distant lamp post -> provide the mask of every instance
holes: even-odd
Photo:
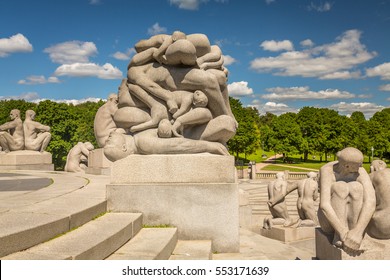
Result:
[[[372,157],[372,160],[375,160],[373,159],[374,151],[374,147],[371,147],[371,149],[372,155],[371,153]]]

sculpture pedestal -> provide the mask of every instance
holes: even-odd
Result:
[[[0,170],[41,170],[50,171],[54,170],[54,166],[52,163],[52,157],[51,153],[45,152],[42,153],[37,151],[22,150],[20,151],[12,151],[8,153],[0,153]]]
[[[288,243],[289,242],[293,242],[311,239],[314,239],[315,235],[315,227],[302,227],[294,228],[279,226],[280,225],[276,225],[271,228],[272,229],[267,229],[261,228],[260,230],[260,234],[265,237],[277,240]]]
[[[325,233],[318,227],[315,232],[316,246],[316,257],[321,260],[382,260],[386,259],[386,245],[367,236],[365,236],[361,245],[362,253],[358,255],[354,256],[348,254],[344,251],[332,245],[332,236]]]
[[[206,154],[194,154],[192,155],[133,155],[121,160],[114,162],[111,172],[111,183],[107,187],[108,211],[119,212],[143,212],[143,223],[150,225],[170,225],[178,228],[179,239],[198,240],[206,239],[212,240],[213,246],[212,250],[219,252],[239,252],[239,218],[238,189],[234,164],[234,158],[230,156],[221,156]]]
[[[90,151],[88,158],[88,166],[85,172],[88,174],[101,175],[110,175],[110,167],[112,166],[112,162],[107,159],[104,154],[104,148],[100,148]]]

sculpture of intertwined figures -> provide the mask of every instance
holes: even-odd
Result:
[[[123,158],[131,154],[186,154],[207,152],[212,154],[227,155],[226,142],[235,134],[237,123],[230,108],[227,84],[228,71],[223,65],[223,57],[221,49],[215,45],[211,45],[206,35],[202,34],[192,34],[188,35],[176,30],[172,35],[162,34],[153,36],[148,39],[139,41],[135,46],[137,52],[131,60],[128,66],[127,78],[122,80],[117,95],[111,94],[107,102],[98,111],[95,118],[95,136],[100,147],[104,148],[104,152],[107,158],[113,161]]]

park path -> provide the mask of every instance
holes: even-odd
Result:
[[[276,164],[275,163],[275,159],[281,158],[284,155],[280,154],[278,154],[276,155],[271,157],[262,162],[258,163],[256,163],[256,170],[259,171],[263,169],[266,166],[270,164],[277,166],[285,167],[288,165]],[[288,166],[289,168],[293,168],[305,170],[312,171],[319,171],[316,169],[301,167],[296,167],[289,165]]]

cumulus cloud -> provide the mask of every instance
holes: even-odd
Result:
[[[292,108],[287,105],[283,103],[269,102],[263,103],[260,101],[256,99],[249,106],[257,108],[260,114],[264,114],[268,112],[272,113],[276,115],[280,115],[284,113],[291,112],[298,112],[298,110],[294,108]]]
[[[134,48],[129,48],[124,52],[116,52],[113,54],[111,56],[119,60],[130,60],[131,56],[136,52]]]
[[[19,33],[17,34],[12,36],[8,38],[0,38],[0,57],[5,57],[11,54],[11,53],[26,52],[32,52],[33,48],[28,39],[23,35]]]
[[[12,100],[10,99],[16,100],[20,100],[31,101],[36,99],[40,96],[35,92],[26,92],[28,93],[23,93],[19,95],[9,96],[0,96],[0,100]]]
[[[45,49],[44,48],[44,52],[49,54],[50,57],[53,62],[62,64],[83,63],[89,62],[89,57],[97,54],[98,52],[96,47],[93,42],[69,41],[67,42],[63,42]]]
[[[379,90],[384,91],[390,91],[390,84],[385,84],[387,85],[383,85],[379,87]]]
[[[309,11],[326,12],[330,11],[333,5],[333,3],[328,2],[317,4],[316,4],[312,2],[307,7],[307,8]]]
[[[224,61],[224,65],[227,66],[232,64],[236,62],[237,62],[236,59],[229,55],[223,55]]]
[[[336,42],[306,49],[302,51],[290,51],[284,52],[275,57],[263,57],[254,59],[251,63],[251,68],[260,72],[271,72],[277,75],[286,76],[316,77],[326,79],[331,78],[333,73],[337,72],[349,71],[355,67],[375,57],[376,53],[367,51],[365,46],[360,42],[361,32],[357,30],[348,30],[335,40]],[[333,75],[333,78],[345,78],[346,72],[342,75]]]
[[[244,81],[239,81],[241,82],[234,82],[230,84],[228,84],[228,89],[229,95],[238,97],[239,96],[247,96],[253,94],[253,89],[249,87],[248,86],[248,82]]]
[[[375,67],[366,69],[366,75],[369,77],[373,77],[377,76],[381,78],[383,80],[390,80],[390,63],[388,62],[379,65]]]
[[[93,63],[76,63],[72,64],[65,64],[58,67],[55,72],[55,76],[62,76],[85,77],[97,77],[103,79],[121,79],[123,75],[119,69],[108,63],[104,64],[103,66]]]
[[[312,47],[314,46],[314,42],[312,40],[308,39],[301,41],[300,44],[302,47]]]
[[[161,27],[158,22],[156,23],[152,26],[153,27],[148,28],[148,33],[149,35],[153,35],[162,34],[167,32],[167,28],[165,27]]]
[[[354,72],[348,71],[341,71],[327,74],[320,77],[320,79],[324,79],[322,80],[329,79],[339,79],[343,80],[350,79],[357,79],[361,77],[361,73],[358,69],[358,71],[352,71]]]
[[[179,9],[192,10],[198,10],[199,7],[201,3],[205,3],[209,1],[210,0],[169,0],[170,4],[173,5],[177,6]],[[215,2],[220,3],[226,3],[230,0],[214,0]]]
[[[52,77],[46,78],[45,76],[41,75],[31,75],[33,76],[29,76],[26,78],[18,81],[18,84],[23,84],[30,85],[39,84],[56,83],[60,83],[60,80],[56,77]]]
[[[279,41],[271,40],[269,41],[265,41],[260,44],[260,46],[265,50],[278,52],[276,51],[282,51],[284,50],[291,51],[294,49],[291,41],[287,40]]]
[[[261,96],[261,98],[271,100],[304,100],[327,99],[348,99],[356,97],[355,94],[352,94],[346,91],[341,91],[337,89],[331,89],[321,90],[317,92],[309,90],[309,87],[305,86],[303,87],[281,87],[267,88],[266,90],[270,94],[265,94]]]
[[[356,111],[360,111],[367,117],[365,118],[369,118],[374,114],[379,111],[380,111],[386,107],[372,103],[365,102],[359,103],[353,103],[339,102],[341,103],[334,104],[330,106],[330,108],[335,110],[342,114],[349,115]]]

